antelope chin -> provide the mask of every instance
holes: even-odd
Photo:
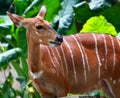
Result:
[[[53,47],[57,47],[61,45],[61,42],[54,42],[50,41],[49,44],[49,46]]]

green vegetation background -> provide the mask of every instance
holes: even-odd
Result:
[[[12,85],[13,85],[14,81],[13,76],[9,70],[9,74],[10,75],[6,76],[6,79],[4,83],[0,83],[0,98],[17,98],[15,97],[19,96],[22,98],[40,98],[39,94],[37,92],[29,79],[28,73],[27,58],[27,49],[26,38],[25,29],[21,27],[22,28],[17,28],[10,20],[6,15],[6,11],[9,11],[16,14],[20,15],[24,17],[31,17],[35,16],[38,12],[41,6],[41,5],[45,4],[47,8],[47,14],[45,18],[46,20],[50,21],[54,29],[60,33],[61,35],[65,35],[74,34],[78,32],[82,31],[82,33],[90,32],[99,33],[106,33],[111,34],[115,37],[120,31],[120,7],[119,2],[116,1],[118,0],[92,0],[91,2],[87,2],[90,0],[0,0],[0,71],[3,71],[7,69],[7,68],[14,67],[16,72],[17,72],[18,76],[16,80],[20,83],[21,87],[21,90],[18,90],[14,89]],[[96,96],[100,93],[95,91],[96,92],[94,92],[90,94]]]

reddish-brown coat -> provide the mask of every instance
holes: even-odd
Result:
[[[50,23],[46,21],[43,19],[46,13],[46,9],[43,5],[40,11],[36,17],[32,18],[24,18],[15,14],[7,13],[8,15],[17,26],[23,26],[27,29],[26,34],[28,45],[28,62],[29,72],[31,79],[36,87],[39,93],[41,94],[42,98],[52,98],[56,97],[65,96],[69,93],[85,93],[95,89],[103,89],[108,96],[112,98],[119,98],[120,96],[120,92],[119,94],[120,88],[120,41],[114,37],[108,35],[94,34],[78,34],[70,36],[65,36],[63,40],[63,41],[59,42],[55,40],[59,35],[50,27]],[[40,30],[36,28],[36,25],[40,25],[44,28],[40,29]],[[56,45],[59,47],[52,47],[49,45],[56,46]]]

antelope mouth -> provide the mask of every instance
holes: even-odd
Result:
[[[60,46],[62,42],[57,42],[51,41],[50,40],[49,45],[55,47]]]
[[[60,46],[63,41],[63,37],[59,35],[60,36],[56,36],[55,40],[49,40],[49,42],[50,46],[51,46],[55,47]]]

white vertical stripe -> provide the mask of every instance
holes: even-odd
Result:
[[[51,60],[54,67],[56,67],[56,66],[53,60],[49,50],[47,46],[46,47],[46,48],[48,52],[50,59]]]
[[[65,39],[64,40],[64,41],[66,45],[67,46],[71,56],[73,68],[75,81],[77,84],[77,78],[75,66],[73,53],[70,46],[69,45]]]
[[[100,59],[98,51],[98,46],[97,39],[95,35],[96,34],[92,34],[95,42],[95,50],[98,62],[98,77],[100,80],[100,74],[101,76],[100,70],[101,64],[102,66]]]
[[[116,61],[116,55],[114,43],[113,39],[111,35],[109,35],[110,38],[112,43],[113,53],[113,70],[114,72]]]
[[[90,67],[88,59],[88,57],[85,50],[83,45],[81,45],[82,50],[85,57],[85,61],[86,61],[88,68],[89,73],[90,71]],[[79,37],[79,34],[78,35]],[[81,38],[80,37],[80,39],[81,39]],[[80,42],[80,44],[81,44],[81,43]]]
[[[105,68],[107,71],[107,56],[108,52],[106,39],[104,34],[102,34],[104,42],[105,50]]]
[[[113,96],[113,98],[116,98],[112,88],[110,84],[107,80],[104,79],[105,83],[106,82],[108,89]]]
[[[66,58],[62,45],[60,47],[62,51],[63,57],[65,64],[67,73],[68,75],[68,66]]]
[[[59,52],[57,48],[55,48],[55,49],[60,60],[60,65],[62,66],[63,74],[64,76],[64,69],[62,59]]]
[[[50,59],[51,60],[54,67],[56,68],[56,66],[53,60],[49,50],[47,46],[46,47],[46,48],[48,52]]]
[[[86,53],[84,49],[84,47],[82,47],[83,53],[84,53],[86,62],[88,67],[88,71],[90,72],[90,67],[87,54]]]
[[[86,70],[85,59],[82,49],[77,40],[75,36],[73,35],[70,36],[76,41],[74,42],[76,42],[80,52],[82,57],[82,64],[83,62],[82,66],[83,64],[84,73],[85,83],[87,83],[87,75]]]
[[[52,53],[57,63],[60,65],[60,64],[57,58],[56,57],[56,56],[51,46],[50,48],[52,51]]]

